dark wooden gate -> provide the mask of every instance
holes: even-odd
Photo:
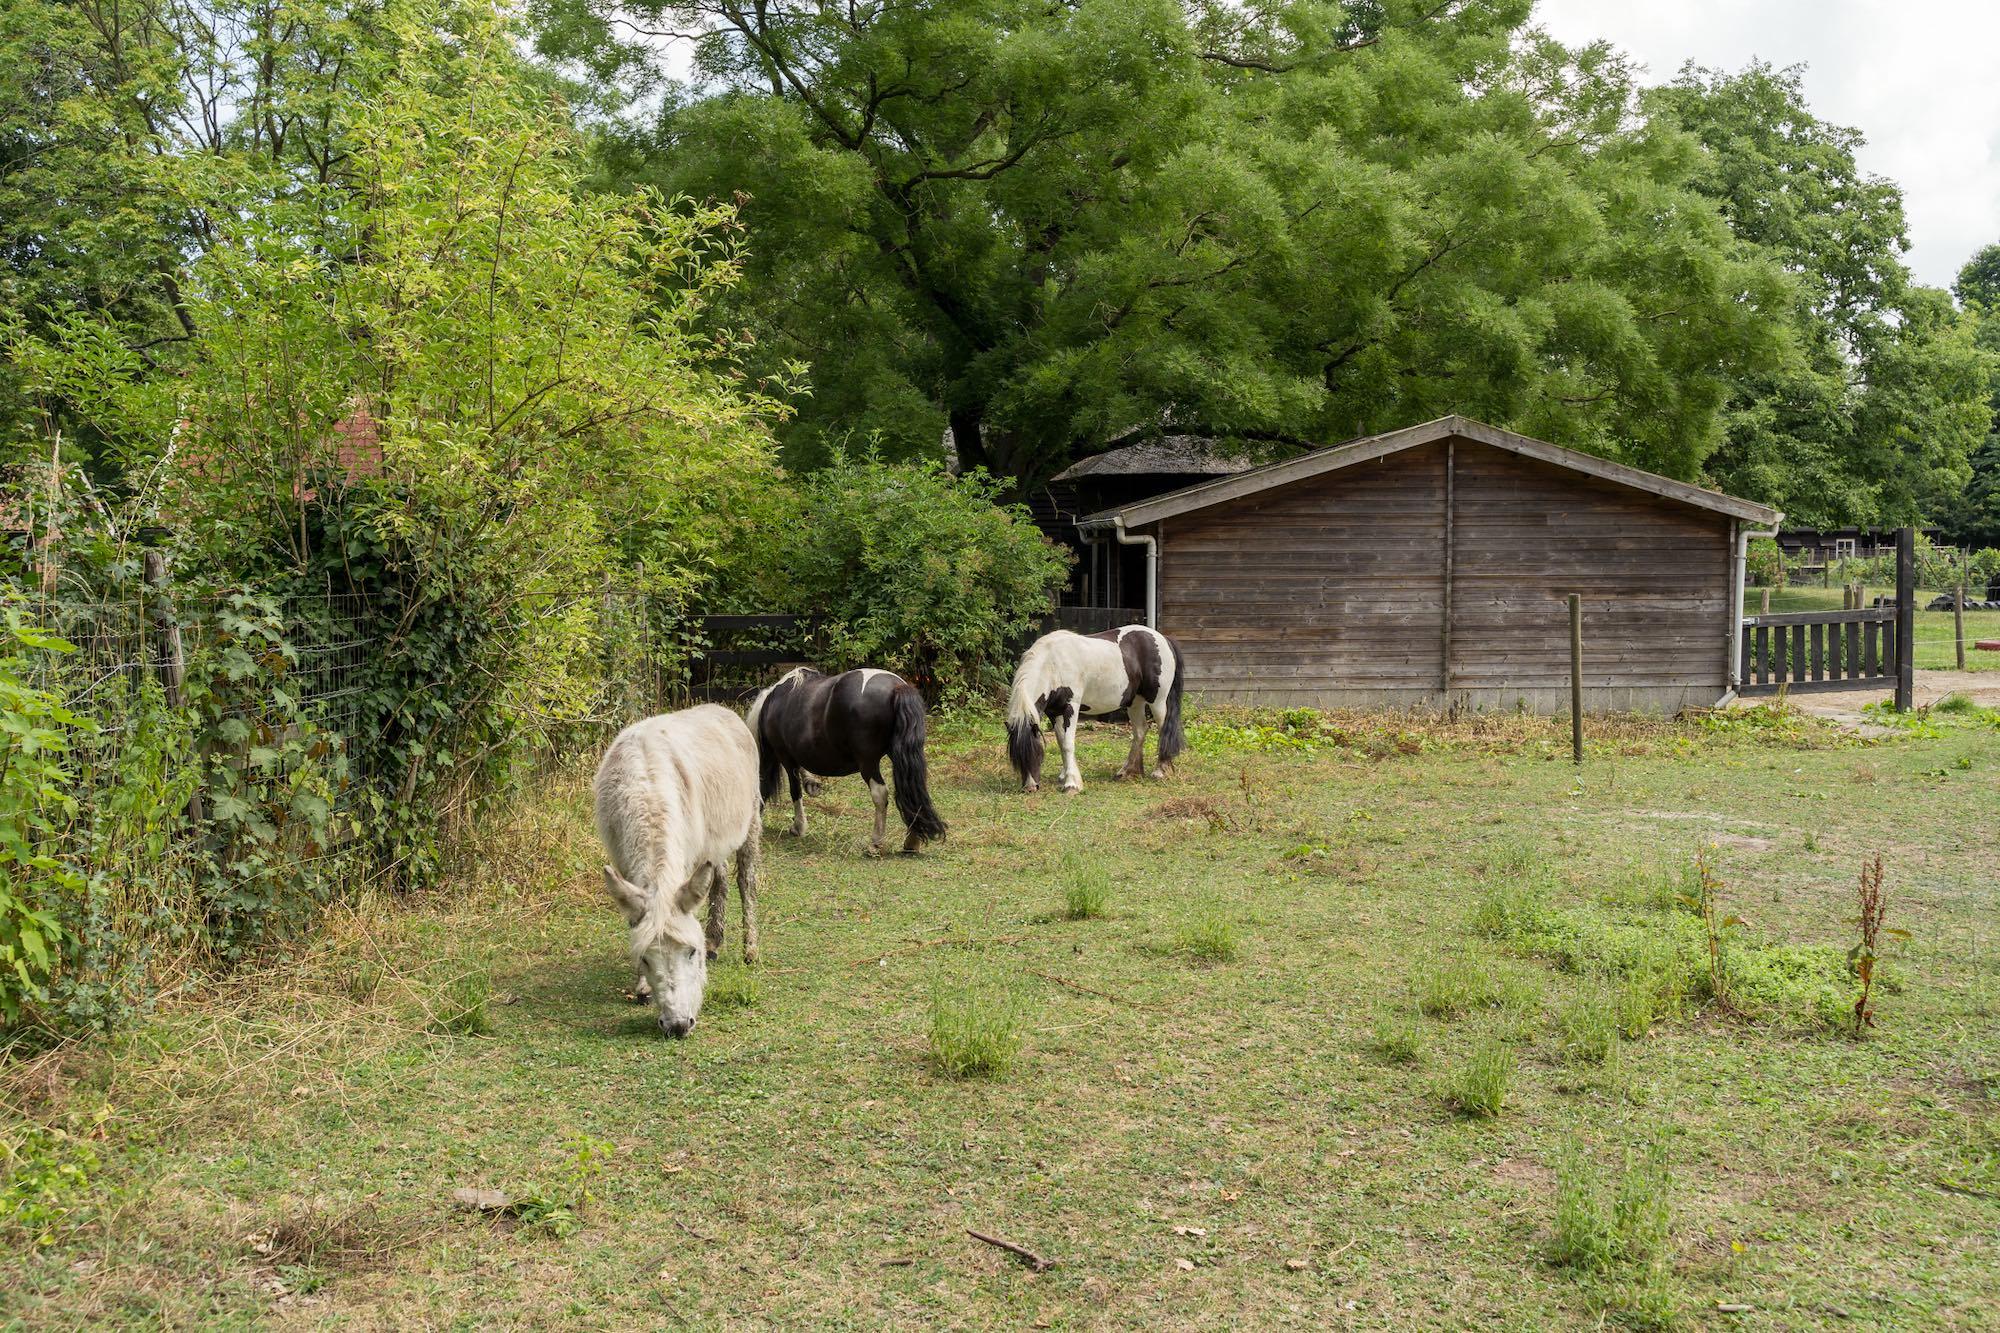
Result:
[[[1767,614],[1742,619],[1738,693],[1747,696],[1868,688],[1872,683],[1893,690],[1898,711],[1907,711],[1913,703],[1914,607],[1914,531],[1905,527],[1898,537],[1897,594],[1893,605],[1853,610]]]

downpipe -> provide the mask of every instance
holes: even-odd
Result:
[[[1753,537],[1776,537],[1779,528],[1775,525],[1767,530],[1753,529],[1737,519],[1732,525],[1735,540],[1730,582],[1727,689],[1713,706],[1718,709],[1727,707],[1737,699],[1741,685],[1741,654],[1744,614],[1742,609],[1747,585],[1747,545]]]
[[[1145,623],[1150,627],[1157,629],[1157,594],[1159,551],[1157,537],[1130,533],[1125,528],[1123,520],[1121,516],[1112,518],[1114,534],[1119,544],[1144,546],[1147,550],[1146,575]]]

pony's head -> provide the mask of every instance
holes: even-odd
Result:
[[[623,912],[631,929],[630,950],[635,967],[643,978],[657,1011],[659,1027],[666,1036],[685,1037],[695,1025],[704,999],[707,970],[707,952],[702,927],[693,912],[681,906],[670,893],[650,893],[627,881],[608,865],[603,868],[607,890]]]
[[[1007,720],[1009,760],[1025,791],[1037,791],[1045,750],[1041,724],[1050,707],[1052,695],[1045,678],[1050,675],[1044,641],[1038,641],[1027,652],[1017,668],[1010,693]],[[1068,688],[1058,687],[1067,700]]]

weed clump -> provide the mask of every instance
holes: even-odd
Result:
[[[999,988],[964,987],[952,990],[940,984],[933,991],[930,1011],[929,1048],[933,1064],[944,1076],[955,1079],[995,1076],[1006,1071],[1018,1053],[1021,1044],[1019,999],[1012,991]]]
[[[485,972],[469,972],[453,978],[440,989],[437,1006],[433,1014],[432,1026],[435,1031],[451,1035],[480,1036],[492,1032],[492,1021],[487,1007],[492,993],[491,979]]]
[[[762,983],[758,974],[749,968],[734,967],[712,971],[703,999],[704,1008],[711,1010],[746,1009],[757,1007],[762,1001]]]
[[[1591,1272],[1606,1272],[1621,1264],[1640,1269],[1656,1269],[1666,1261],[1671,1229],[1671,1176],[1664,1139],[1657,1139],[1640,1151],[1626,1150],[1623,1167],[1615,1182],[1606,1183],[1587,1154],[1571,1149],[1558,1161],[1555,1230],[1548,1257],[1556,1265]]]
[[[1496,1118],[1503,1109],[1517,1066],[1516,1054],[1506,1042],[1494,1037],[1482,1042],[1454,1074],[1444,1089],[1444,1100],[1461,1114],[1477,1118]]]
[[[1619,1020],[1612,999],[1601,991],[1591,990],[1573,999],[1559,1011],[1556,1024],[1559,1054],[1565,1063],[1602,1065],[1615,1049],[1619,1036]]]
[[[1107,869],[1072,853],[1065,858],[1061,879],[1062,893],[1061,915],[1065,920],[1078,921],[1098,919],[1106,914],[1111,894],[1111,878]]]
[[[1386,1016],[1377,1020],[1370,1047],[1381,1059],[1392,1064],[1415,1064],[1422,1058],[1423,1036],[1421,1025],[1412,1018],[1403,1016]]]
[[[1491,1007],[1501,1002],[1501,989],[1490,972],[1475,961],[1458,955],[1429,963],[1419,971],[1415,984],[1417,1009],[1426,1016],[1444,1018],[1456,1017],[1477,1010]]]
[[[1200,908],[1195,918],[1180,929],[1175,938],[1175,950],[1200,961],[1216,963],[1234,960],[1239,952],[1239,936],[1235,921],[1219,903],[1210,902]]]

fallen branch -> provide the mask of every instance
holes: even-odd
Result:
[[[1033,1251],[1011,1241],[968,1228],[967,1234],[977,1240],[1012,1253],[1023,1260],[1036,1272],[1042,1272],[1054,1267],[1054,1261],[1045,1258]]]
[[[1027,973],[1071,990],[1094,997],[1153,1011],[1160,1012],[1159,1006],[1135,1000],[1128,997],[1094,989],[1056,975],[1031,968],[1025,968]]]

